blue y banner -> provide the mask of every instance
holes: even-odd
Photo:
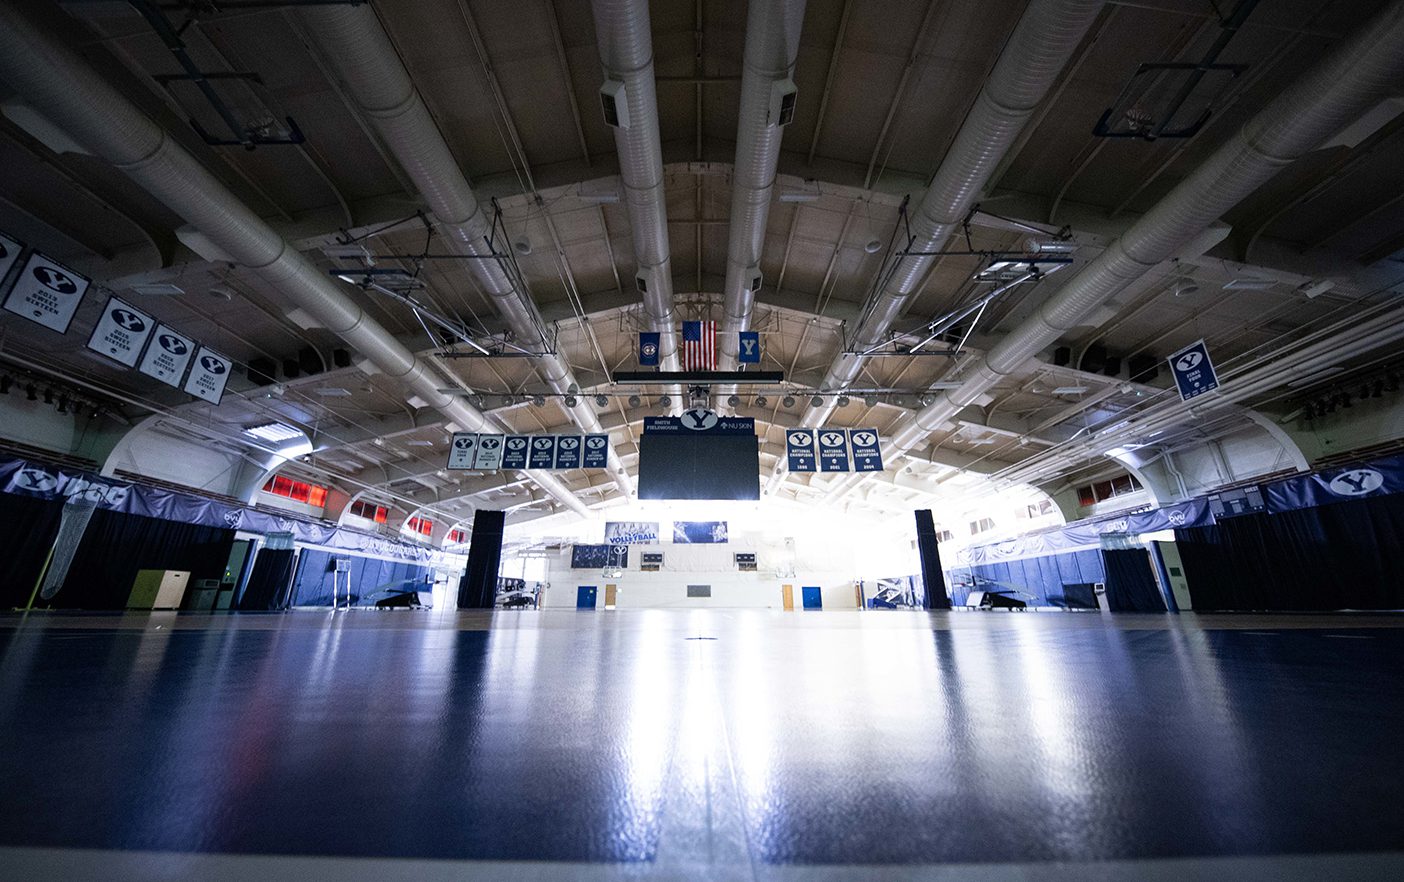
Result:
[[[786,429],[786,436],[787,467],[790,472],[816,472],[815,441],[813,430],[802,429]]]
[[[820,470],[824,472],[846,472],[850,471],[848,452],[848,436],[846,430],[839,428],[827,428],[818,430]]]
[[[555,467],[556,436],[533,436],[531,439],[528,469],[551,469]]]
[[[584,450],[582,458],[582,468],[606,468],[608,464],[609,444],[609,435],[601,433],[586,435],[584,439]]]
[[[639,337],[639,365],[644,366],[659,366],[660,336],[659,332],[640,332]]]
[[[505,441],[501,468],[505,470],[522,470],[528,468],[528,449],[530,441],[529,436],[517,435],[508,435]]]
[[[738,355],[737,359],[738,363],[761,363],[761,352],[758,332],[750,331],[741,331],[739,335]]]
[[[1201,340],[1172,355],[1168,360],[1181,398],[1186,401],[1217,388],[1219,383],[1204,340]]]
[[[578,435],[565,435],[557,437],[556,447],[555,469],[573,469],[581,467],[582,444],[582,437]]]
[[[852,451],[854,471],[859,472],[878,472],[883,470],[878,433],[875,429],[849,429],[849,435]]]

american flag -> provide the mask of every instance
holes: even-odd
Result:
[[[716,347],[715,343],[716,325],[715,321],[684,321],[682,325],[682,370],[716,370]]]

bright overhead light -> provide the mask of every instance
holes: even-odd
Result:
[[[1088,392],[1088,387],[1082,386],[1060,386],[1051,390],[1052,394],[1064,395],[1067,394],[1078,394]]]
[[[243,433],[258,439],[275,443],[280,443],[305,436],[302,431],[293,427],[277,422],[268,423],[245,427]]]
[[[313,390],[314,394],[323,397],[351,397],[352,393],[347,389],[339,387],[321,387]]]

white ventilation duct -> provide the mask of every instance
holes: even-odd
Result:
[[[348,92],[424,198],[437,220],[449,249],[470,258],[480,258],[492,254],[487,244],[492,226],[369,3],[361,6],[317,6],[300,12],[320,50],[347,87]],[[524,346],[544,345],[541,337],[542,321],[529,291],[519,287],[494,259],[468,259],[465,263],[500,315]],[[543,355],[531,361],[555,394],[563,395],[578,384],[566,360],[558,355]],[[566,409],[575,425],[589,433],[605,432],[592,408],[580,402]],[[633,483],[611,446],[608,471],[625,497],[632,494]]]
[[[438,391],[444,382],[431,366],[411,352],[345,294],[344,290],[232,194],[198,161],[76,54],[67,42],[45,32],[11,4],[0,4],[0,77],[94,154],[107,160],[201,232],[239,264],[255,270],[294,306],[305,310],[390,377],[467,431],[504,431],[500,425],[461,400]],[[589,510],[556,476],[536,474],[532,478],[561,503],[582,516]]]
[[[977,197],[1083,39],[1103,5],[1102,0],[1031,0],[963,123],[922,200],[911,213],[912,252],[938,252],[969,211]],[[863,307],[861,323],[851,344],[858,350],[881,343],[937,259],[931,256],[910,256],[900,260],[888,282]],[[863,359],[839,353],[819,387],[834,390],[846,388],[859,373]],[[823,425],[834,408],[832,397],[819,406],[807,408],[801,423],[811,428]],[[778,466],[768,489],[773,490],[783,476],[783,463]]]
[[[666,216],[666,198],[654,73],[648,0],[595,0],[592,5],[600,54],[606,82],[600,93],[612,97],[618,122],[613,128],[621,178],[640,278],[646,281],[639,287],[649,328],[660,334],[659,361],[661,371],[679,371],[677,319],[674,309],[671,259]],[[681,389],[674,388],[671,396],[681,398]]]
[[[724,313],[718,345],[718,367],[722,370],[737,369],[738,332],[749,329],[760,278],[759,269],[784,128],[792,116],[796,91],[792,80],[806,5],[805,0],[750,0],[743,57],[736,151],[733,169],[727,265],[724,287]],[[717,389],[723,400],[735,391],[735,386]]]
[[[1396,0],[1274,100],[1053,296],[970,367],[959,388],[941,394],[930,406],[904,418],[896,427],[889,445],[893,455],[914,447],[937,428],[1070,329],[1083,324],[1112,297],[1182,248],[1188,241],[1289,164],[1315,147],[1396,88],[1404,74],[1404,0]],[[851,477],[835,486],[835,498],[857,485]]]

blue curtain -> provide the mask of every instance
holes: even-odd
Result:
[[[1257,610],[1318,611],[1346,609],[1404,610],[1404,581],[1400,577],[1399,561],[1404,560],[1404,495],[1390,495],[1278,513],[1247,515],[1221,519],[1216,525],[1176,530],[1176,540],[1195,610]]]
[[[1157,586],[1148,551],[1137,548],[1131,549],[1105,550],[1101,553],[1105,564],[1106,576],[1105,583],[1107,604],[1110,611],[1133,612],[1166,612],[1167,608]]]
[[[4,536],[6,550],[0,557],[0,610],[23,607],[32,593],[42,572],[57,535],[63,504],[61,499],[48,500],[15,494],[0,493],[0,535]]]
[[[292,593],[292,606],[331,606],[336,559],[348,560],[350,568],[349,578],[352,601],[370,603],[394,593],[412,590],[422,590],[431,571],[427,567],[404,561],[392,561],[314,549],[304,549],[301,553]],[[347,575],[342,574],[337,602],[346,603]]]

